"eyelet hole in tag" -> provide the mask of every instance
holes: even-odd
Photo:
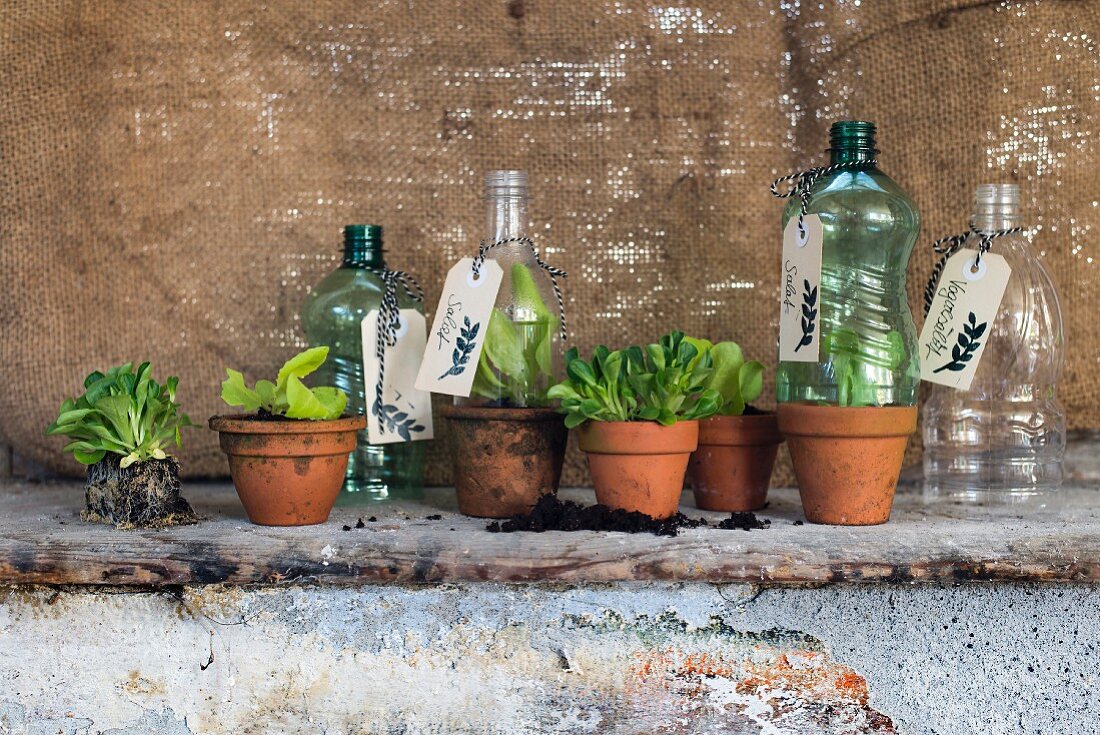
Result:
[[[469,397],[481,353],[487,336],[489,320],[503,279],[503,269],[494,259],[488,258],[482,262],[476,280],[473,271],[474,258],[463,258],[448,271],[429,335],[415,385],[417,389],[454,396]]]
[[[787,223],[783,237],[779,347],[779,361],[802,362],[818,362],[820,353],[820,291],[823,231],[819,216],[810,214],[802,218],[803,230],[799,230],[798,217],[792,217]]]
[[[982,279],[986,274],[988,270],[988,266],[984,260],[978,261],[975,257],[965,262],[963,266],[962,274],[969,282],[975,282]]]
[[[408,318],[405,315],[405,311],[403,310],[399,313],[398,320],[398,326],[394,337],[399,340],[408,333],[410,327]]]
[[[1012,271],[1004,258],[994,253],[987,253],[979,257],[978,250],[962,249],[951,255],[945,264],[920,335],[921,380],[962,390],[969,390],[979,365],[994,324]]]

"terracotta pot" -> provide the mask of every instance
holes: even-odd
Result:
[[[356,416],[327,421],[290,420],[286,421],[259,420],[245,416],[217,416],[210,419],[209,426],[219,432],[221,449],[228,455],[232,479],[249,519],[255,524],[271,526],[293,526],[318,524],[326,521],[343,484],[349,455],[356,448],[357,432],[365,427],[365,416]]]
[[[441,411],[448,420],[454,484],[460,512],[471,517],[505,518],[531,511],[541,494],[556,493],[559,486],[568,434],[563,416],[549,408],[495,408],[445,405]]]
[[[578,428],[579,447],[586,452],[597,501],[610,507],[640,512],[655,518],[665,518],[677,513],[689,459],[698,444],[699,421],[680,421],[670,427],[647,421],[621,422],[604,422],[588,421]]]
[[[917,407],[841,407],[804,404],[781,404],[778,410],[779,429],[788,442],[806,518],[810,522],[837,525],[873,525],[888,521],[909,435],[916,431]]]
[[[775,413],[741,416],[715,416],[700,422],[698,448],[691,456],[689,471],[697,507],[704,510],[739,512],[758,510],[765,505],[770,481],[779,445],[783,440],[779,433]]]

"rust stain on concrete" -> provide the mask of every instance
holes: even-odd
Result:
[[[655,701],[681,712],[723,718],[726,726],[755,727],[761,732],[806,733],[831,732],[841,724],[848,735],[897,733],[889,717],[872,708],[866,679],[849,666],[834,661],[819,650],[782,648],[760,644],[745,652],[683,649],[671,646],[637,652],[627,675],[627,690],[631,696],[652,706]],[[768,727],[783,727],[777,731]]]

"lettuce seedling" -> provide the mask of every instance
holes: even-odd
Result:
[[[81,396],[65,400],[60,409],[58,418],[46,429],[46,434],[67,436],[72,441],[64,447],[79,463],[93,466],[110,453],[122,455],[118,466],[125,469],[136,462],[167,459],[166,449],[174,442],[177,447],[181,446],[181,428],[193,425],[175,401],[178,377],[169,377],[162,386],[152,379],[150,363],[144,361],[135,372],[131,363],[109,369],[106,374],[96,371],[88,375],[84,382],[85,393]]]
[[[510,270],[514,317],[496,307],[492,311],[472,388],[472,394],[493,401],[516,406],[538,406],[546,403],[546,390],[552,370],[552,334],[557,320],[542,298],[531,270],[522,263],[514,263]]]
[[[745,361],[740,346],[731,341],[714,344],[704,339],[685,338],[690,340],[702,354],[709,354],[712,365],[712,371],[704,384],[706,388],[717,390],[721,397],[721,406],[717,413],[723,415],[738,416],[743,414],[747,405],[760,396],[763,386],[763,365],[757,361]]]
[[[886,335],[885,345],[863,342],[855,331],[849,328],[841,328],[824,335],[821,342],[824,352],[828,355],[837,386],[837,405],[843,407],[872,406],[880,405],[879,394],[881,379],[884,374],[888,376],[902,364],[906,355],[904,339],[899,331],[891,330]]]
[[[253,389],[246,386],[242,373],[227,368],[227,378],[222,384],[222,400],[230,406],[243,408],[246,412],[260,412],[292,419],[329,420],[339,418],[345,410],[348,398],[346,392],[334,387],[308,388],[301,379],[317,370],[327,359],[329,348],[324,346],[308,349],[287,361],[279,371],[276,381],[258,380]]]
[[[705,386],[713,371],[711,356],[679,332],[673,332],[644,348],[635,345],[615,352],[603,346],[597,347],[590,362],[583,361],[575,347],[566,354],[567,380],[550,388],[548,398],[560,400],[559,410],[565,415],[565,425],[572,429],[588,421],[655,421],[663,425],[672,425],[678,421],[707,418],[719,410],[722,402],[721,393]]]

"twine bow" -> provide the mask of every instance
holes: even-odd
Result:
[[[815,167],[781,177],[772,182],[770,188],[772,195],[778,198],[790,198],[797,195],[801,202],[800,212],[798,218],[798,228],[800,236],[805,237],[804,217],[807,215],[813,186],[820,177],[842,170],[857,168],[872,167],[877,165],[877,159],[870,159],[842,162],[823,167]],[[786,182],[794,182],[787,191],[780,191],[779,186]]]
[[[926,317],[929,312],[935,295],[936,287],[949,258],[955,253],[970,239],[978,236],[980,240],[974,266],[980,265],[982,256],[990,250],[994,239],[999,237],[1023,232],[1024,228],[1019,226],[1000,230],[980,230],[975,225],[972,219],[968,224],[968,231],[960,234],[946,236],[935,241],[932,246],[933,251],[942,256],[935,265],[924,291],[924,313]]]
[[[381,430],[385,432],[385,421],[381,421],[383,417],[383,390],[385,371],[385,353],[387,348],[396,345],[398,332],[400,328],[400,310],[398,304],[396,287],[399,282],[409,297],[418,302],[423,302],[423,291],[416,279],[406,272],[392,270],[384,266],[381,275],[385,287],[377,319],[375,354],[378,364],[378,378],[375,389],[375,401],[372,407],[372,413],[380,419]]]
[[[567,326],[564,308],[564,299],[557,279],[567,277],[566,272],[543,261],[532,239],[526,236],[505,238],[491,242],[482,241],[477,255],[474,259],[472,266],[473,276],[478,277],[488,251],[500,246],[513,243],[526,244],[530,248],[537,266],[548,274],[550,278],[559,309],[560,323],[560,336],[563,343],[567,338]]]

